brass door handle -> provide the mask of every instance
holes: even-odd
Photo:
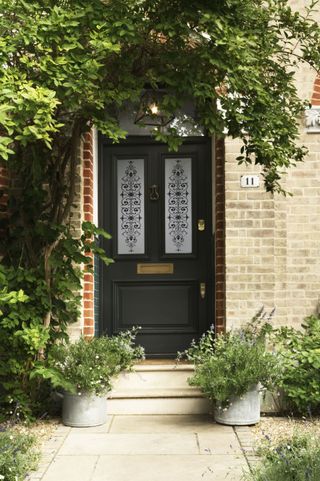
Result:
[[[200,295],[201,299],[204,299],[206,295],[206,284],[205,282],[201,282],[200,285]]]
[[[204,231],[205,229],[205,219],[198,219],[198,231]]]

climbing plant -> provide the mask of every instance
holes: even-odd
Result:
[[[1,248],[11,290],[17,292],[22,288],[28,298],[16,321],[16,331],[36,325],[38,330],[46,333],[31,356],[39,360],[57,336],[66,332],[66,326],[77,317],[82,263],[90,264],[89,252],[94,250],[110,262],[92,240],[93,235],[108,235],[86,223],[80,240],[75,231],[71,215],[76,198],[77,170],[81,137],[94,125],[104,134],[116,142],[126,134],[118,125],[118,110],[128,102],[138,101],[146,85],[155,89],[166,86],[161,108],[171,115],[188,99],[193,98],[197,108],[198,120],[210,134],[227,135],[243,140],[238,162],[251,162],[261,165],[267,191],[282,192],[281,171],[303,160],[306,149],[296,144],[298,132],[297,119],[306,104],[298,96],[294,81],[295,71],[300,61],[320,70],[320,32],[317,22],[313,20],[317,1],[304,2],[302,14],[295,12],[285,0],[114,0],[0,0],[0,157],[6,165],[11,178],[6,216],[2,216],[1,228],[4,233]],[[181,141],[175,127],[165,130],[155,129],[154,134],[158,140],[166,141],[171,149],[177,149]]]

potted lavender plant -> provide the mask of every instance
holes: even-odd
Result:
[[[251,321],[239,329],[220,334],[215,337],[212,329],[203,335],[198,343],[193,342],[191,346],[184,354],[187,358],[195,364],[194,374],[189,380],[191,385],[198,386],[213,403],[215,420],[220,423],[230,425],[246,425],[258,423],[260,416],[260,388],[271,388],[278,377],[278,362],[275,354],[266,348],[266,334],[272,329],[270,324],[266,321],[262,309]]]

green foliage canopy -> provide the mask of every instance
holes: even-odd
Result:
[[[311,1],[301,15],[293,11],[286,0],[193,0],[91,0],[57,0],[1,0],[0,35],[0,122],[2,126],[0,141],[0,154],[4,160],[15,154],[20,163],[39,143],[47,148],[47,152],[41,155],[49,175],[55,175],[57,159],[70,154],[74,139],[94,124],[110,138],[117,140],[125,135],[118,126],[116,110],[124,101],[137,99],[146,84],[153,86],[165,85],[168,89],[162,105],[172,113],[187,97],[195,99],[202,124],[212,133],[222,134],[227,131],[231,136],[242,138],[243,146],[239,161],[256,162],[263,167],[267,191],[281,190],[279,182],[281,170],[301,160],[305,150],[295,145],[297,134],[296,118],[303,108],[294,85],[295,65],[302,60],[320,69],[319,30],[317,23],[311,20],[316,1]],[[168,133],[158,132],[156,137],[167,140],[174,149],[179,142],[174,130]],[[21,153],[27,147],[28,154]]]

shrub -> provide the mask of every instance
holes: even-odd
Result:
[[[20,434],[10,430],[0,432],[0,480],[7,481],[20,481],[24,480],[27,473],[31,470],[36,469],[39,456],[35,448],[35,438],[28,434]]]
[[[106,257],[103,250],[93,240],[94,236],[102,236],[108,238],[108,234],[85,221],[82,226],[83,232],[80,239],[74,239],[65,227],[61,226],[57,229],[46,229],[45,231],[49,238],[58,236],[58,243],[50,258],[51,280],[46,283],[44,279],[45,264],[39,257],[37,267],[24,267],[19,264],[8,266],[0,264],[0,417],[6,417],[13,412],[30,420],[35,416],[42,415],[51,408],[48,399],[50,394],[48,382],[42,379],[39,374],[44,365],[47,352],[56,341],[68,340],[68,326],[77,320],[80,313],[81,299],[81,281],[83,273],[90,271],[92,258],[86,254],[92,252],[98,255],[106,264],[112,261]],[[18,252],[12,252],[12,259],[19,259]],[[85,264],[86,270],[80,268]],[[38,245],[40,253],[42,248]]]
[[[218,404],[227,405],[231,396],[241,396],[252,386],[260,383],[265,387],[270,387],[278,376],[277,365],[277,359],[275,354],[267,351],[266,346],[266,333],[271,330],[271,325],[264,321],[266,315],[261,310],[252,320],[240,329],[221,334],[214,338],[213,331],[208,331],[197,343],[193,342],[190,348],[184,353],[188,359],[195,363],[195,374],[189,381],[191,385],[199,386],[207,397]]]
[[[72,393],[91,393],[97,395],[102,395],[111,389],[112,378],[125,369],[130,369],[134,362],[143,358],[143,349],[134,345],[136,333],[136,328],[128,331],[122,332],[117,336],[95,338],[88,340],[81,338],[76,343],[64,343],[53,346],[49,354],[48,364],[48,368],[41,368],[40,374],[49,378],[56,387],[61,387]]]
[[[301,330],[296,330],[292,328],[281,328],[276,335],[277,345],[282,361],[283,366],[280,384],[292,405],[293,409],[301,413],[310,413],[318,412],[320,408],[320,318],[316,316],[311,316],[306,318]]]
[[[261,463],[254,469],[251,474],[247,476],[247,481],[319,481],[320,477],[320,450],[319,439],[314,438],[310,435],[295,435],[291,438],[283,440],[276,447],[266,446],[259,451],[262,456]]]

